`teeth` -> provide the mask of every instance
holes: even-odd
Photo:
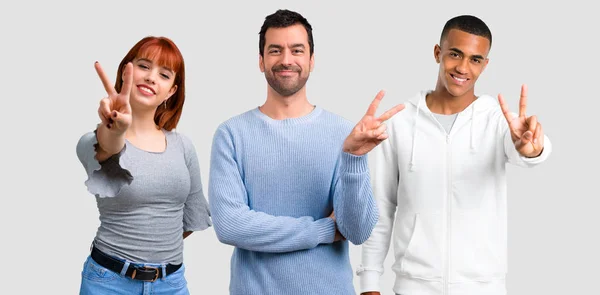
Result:
[[[140,90],[142,90],[151,94],[153,94],[153,91],[151,89],[144,87],[140,87]]]
[[[460,82],[464,82],[468,79],[464,78],[459,78],[455,76],[453,76],[454,79]]]

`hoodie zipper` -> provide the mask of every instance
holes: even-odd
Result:
[[[448,295],[450,265],[451,241],[451,232],[452,224],[451,220],[452,212],[452,185],[451,148],[451,139],[449,133],[446,136],[446,151],[447,173],[447,183],[446,206],[446,228],[445,235],[446,249],[444,259],[443,294]]]
[[[446,218],[445,223],[446,227],[444,233],[443,241],[445,241],[443,257],[443,266],[444,268],[442,278],[442,295],[448,295],[450,261],[451,241],[451,232],[452,196],[451,151],[451,136],[439,122],[434,115],[430,113],[431,118],[436,122],[438,126],[445,136],[447,177],[447,189],[446,198],[444,198]],[[457,117],[455,120],[454,125],[456,125]]]

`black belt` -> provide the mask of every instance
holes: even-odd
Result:
[[[125,276],[129,277],[135,280],[137,280],[153,282],[162,277],[162,269],[158,267],[139,267],[130,264],[125,274]],[[92,247],[91,256],[95,262],[104,267],[117,273],[121,273],[122,270],[125,263],[110,256],[97,249],[96,247]],[[166,274],[167,276],[176,271],[183,265],[181,264],[176,265],[172,264],[166,264]]]

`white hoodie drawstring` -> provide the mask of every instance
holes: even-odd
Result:
[[[475,148],[474,137],[474,119],[475,109],[475,105],[473,102],[471,114],[470,134],[470,149],[473,154],[476,150]]]
[[[413,139],[412,144],[411,157],[409,167],[409,171],[415,171],[415,165],[416,167],[415,158],[416,152],[417,130],[417,123],[419,119],[420,107],[422,99],[418,99],[416,114],[413,126]],[[471,106],[470,139],[470,149],[472,153],[476,152],[474,129],[475,103]]]
[[[415,158],[416,148],[417,128],[417,122],[419,118],[420,107],[421,103],[421,99],[418,99],[416,114],[413,126],[413,137],[411,154],[411,158],[409,166],[409,170],[411,171],[415,171]]]

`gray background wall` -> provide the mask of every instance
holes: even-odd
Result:
[[[211,139],[219,122],[264,103],[267,83],[258,68],[258,33],[265,16],[282,7],[301,12],[314,26],[316,67],[307,85],[309,101],[357,122],[379,89],[388,90],[380,110],[387,109],[424,89],[434,88],[438,71],[432,52],[445,21],[458,14],[476,14],[490,26],[494,40],[488,67],[479,80],[475,93],[496,95],[501,91],[516,112],[521,83],[529,84],[529,113],[538,115],[555,148],[550,161],[534,169],[509,168],[509,263],[508,294],[592,294],[597,280],[599,207],[597,142],[598,74],[598,12],[585,0],[541,4],[533,1],[428,1],[374,1],[360,5],[337,1],[263,1],[256,3],[225,1],[202,2],[156,1],[17,1],[0,3],[1,103],[1,188],[0,225],[2,234],[0,276],[5,291],[14,286],[21,291],[2,294],[77,294],[80,281],[80,273],[99,222],[95,202],[84,186],[86,175],[74,152],[78,138],[98,123],[96,109],[105,92],[93,68],[94,61],[100,61],[113,80],[118,63],[133,44],[146,35],[165,35],[177,42],[187,63],[187,101],[178,130],[194,140],[207,190]],[[229,263],[232,247],[219,243],[212,228],[185,239],[186,275],[192,294],[226,294],[229,280]],[[389,268],[392,256],[388,256],[382,283],[386,294],[390,294],[394,276]],[[360,246],[351,247],[351,260],[355,269],[360,264]]]

